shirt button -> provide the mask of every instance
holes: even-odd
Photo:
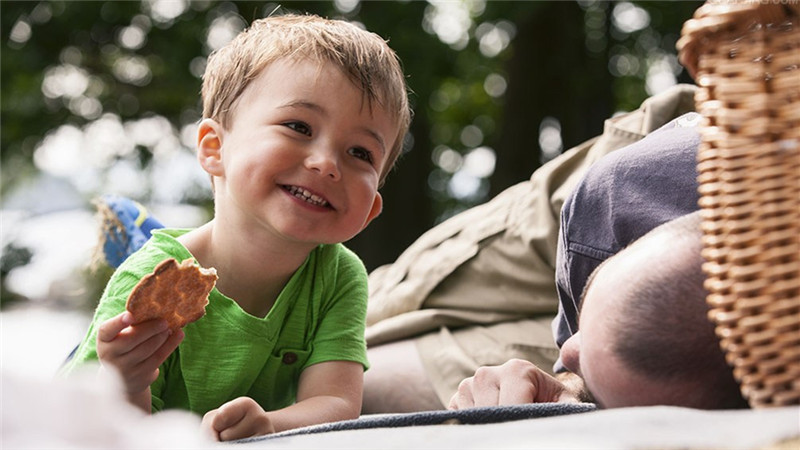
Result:
[[[295,353],[291,352],[286,352],[288,353],[285,353],[282,359],[282,363],[289,365],[295,363],[297,360],[297,356]]]

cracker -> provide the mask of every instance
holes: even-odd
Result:
[[[176,330],[202,317],[205,313],[205,308],[208,303],[208,296],[217,279],[216,269],[210,268],[201,268],[190,259],[185,260],[179,264],[173,257],[158,264],[153,272],[143,277],[131,292],[127,300],[126,309],[132,313],[134,320],[138,323],[153,319],[164,318],[167,322],[170,329]]]

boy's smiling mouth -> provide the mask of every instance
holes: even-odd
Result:
[[[295,197],[305,201],[313,205],[325,208],[329,208],[333,209],[332,205],[328,201],[321,197],[301,187],[289,185],[281,185],[282,188]]]

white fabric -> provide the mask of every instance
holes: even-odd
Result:
[[[662,448],[704,449],[711,448],[762,448],[790,439],[800,439],[800,406],[761,410],[703,411],[673,407],[647,407],[610,410],[482,425],[444,425],[365,429],[290,436],[236,444],[236,448],[261,449],[461,449],[612,448],[617,449]],[[230,444],[210,442],[199,432],[199,417],[175,410],[149,417],[125,403],[115,388],[116,384],[89,379],[81,382],[49,381],[20,377],[6,373],[2,375],[2,449],[72,448],[189,448],[198,449],[231,448]]]

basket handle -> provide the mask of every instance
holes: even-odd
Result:
[[[717,0],[710,0],[696,10],[692,18],[686,21],[683,26],[681,36],[676,45],[681,63],[689,72],[693,79],[696,74],[698,59],[698,55],[702,53],[702,46],[708,42],[711,35],[721,32],[729,32],[737,30],[745,30],[755,25],[781,24],[788,21],[797,23],[800,13],[800,1],[778,3],[754,1],[728,2]]]

